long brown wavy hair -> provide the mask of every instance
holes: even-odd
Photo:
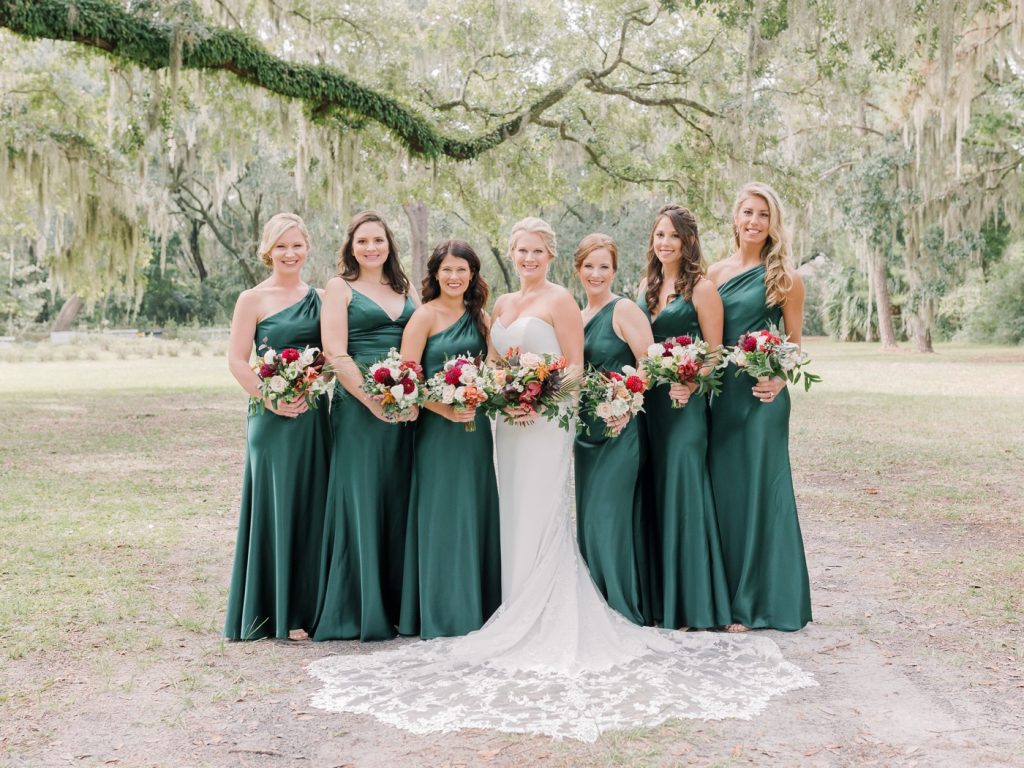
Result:
[[[373,222],[381,225],[385,232],[389,253],[383,267],[383,274],[391,288],[398,294],[407,295],[410,288],[410,282],[402,267],[394,235],[381,214],[373,210],[365,210],[353,217],[348,226],[343,244],[340,250],[337,265],[340,275],[345,280],[357,280],[360,275],[360,266],[353,253],[353,240],[355,232],[364,224]]]
[[[767,204],[769,211],[769,221],[768,236],[761,250],[760,257],[765,266],[766,299],[769,306],[781,306],[786,302],[787,296],[793,285],[793,280],[786,270],[789,262],[790,250],[789,235],[784,225],[783,212],[779,196],[771,186],[760,182],[749,182],[741,188],[735,200],[733,208],[733,248],[738,251],[740,246],[738,232],[735,221],[743,201],[751,197],[758,197]]]
[[[690,211],[676,204],[666,204],[659,209],[649,238],[646,275],[647,285],[645,296],[646,303],[649,313],[653,316],[657,309],[660,291],[664,281],[664,273],[662,265],[655,254],[654,234],[662,217],[668,218],[681,240],[681,258],[680,271],[673,285],[673,291],[668,300],[680,295],[686,301],[692,300],[693,289],[698,281],[705,273],[706,267],[700,243],[697,221]]]
[[[426,272],[421,285],[421,297],[424,304],[440,296],[441,291],[437,275],[444,258],[450,255],[466,261],[471,271],[471,279],[463,297],[463,303],[486,343],[488,336],[488,327],[483,313],[489,296],[489,287],[481,273],[481,261],[473,249],[467,242],[460,240],[445,240],[436,246],[426,264]]]

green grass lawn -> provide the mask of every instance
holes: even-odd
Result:
[[[9,349],[0,367],[0,541],[0,652],[5,678],[0,693],[0,721],[32,708],[38,713],[65,712],[76,703],[54,694],[71,670],[92,685],[129,691],[146,669],[160,664],[176,697],[176,711],[253,691],[274,690],[273,676],[211,663],[209,656],[224,652],[219,639],[234,538],[244,445],[245,397],[228,373],[225,360],[208,345],[190,354],[165,355],[99,350],[68,359],[20,361]],[[905,559],[879,561],[905,596],[909,609],[969,622],[993,649],[1019,664],[1024,656],[1019,630],[1024,612],[1024,556],[1020,545],[1024,521],[1024,349],[941,345],[932,356],[882,352],[872,346],[811,340],[806,344],[824,381],[810,392],[794,391],[791,448],[802,517],[816,528],[863,529],[868,547],[874,520],[904,521],[916,537]],[[10,756],[39,736],[25,733],[5,747]],[[191,637],[201,643],[202,652],[178,658]]]

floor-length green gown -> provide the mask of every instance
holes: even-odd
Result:
[[[651,623],[643,533],[641,515],[642,489],[640,471],[643,458],[642,431],[636,418],[632,419],[617,437],[604,437],[605,424],[601,418],[584,416],[590,434],[582,433],[575,438],[574,449],[577,537],[580,550],[596,585],[611,607],[636,624]],[[614,306],[622,297],[616,297],[593,316],[585,326],[584,355],[585,363],[603,372],[612,371],[621,372],[624,365],[635,365],[635,358],[628,344],[616,335],[613,326]]]
[[[425,639],[466,634],[480,628],[501,603],[501,577],[498,498],[490,423],[482,411],[477,411],[475,432],[467,432],[465,423],[456,423],[424,408],[417,422],[405,557],[405,571],[399,633],[420,636]],[[486,356],[487,344],[468,311],[450,327],[428,338],[421,361],[427,378],[443,368],[444,361],[457,355]]]
[[[753,628],[798,630],[811,620],[810,590],[802,538],[797,514],[788,449],[790,398],[787,387],[770,403],[763,403],[753,396],[754,379],[745,374],[735,376],[736,367],[731,364],[724,374],[722,392],[713,400],[709,449],[709,463],[721,533],[734,622]],[[767,328],[769,321],[779,326],[782,315],[780,307],[767,307],[763,264],[732,277],[719,287],[725,310],[724,343],[733,345],[743,333]]]
[[[316,596],[330,455],[331,431],[326,394],[317,407],[293,419],[267,412],[248,415],[247,447],[237,541],[228,600],[225,636],[236,641],[268,637],[287,638],[290,629],[312,629],[316,614]],[[262,320],[256,327],[255,340],[257,347],[266,344],[279,352],[286,348],[320,347],[320,296],[311,286],[304,299]]]
[[[657,556],[653,592],[659,604],[654,611],[664,628],[709,628],[729,624],[731,615],[719,530],[707,466],[708,426],[708,397],[694,394],[683,408],[672,408],[668,383],[650,390],[645,397],[645,423],[649,444],[646,502],[651,506],[647,519],[652,525],[652,548]],[[681,335],[700,336],[698,316],[693,303],[679,296],[668,303],[651,324],[655,342]]]
[[[337,385],[330,413],[334,437],[328,492],[314,640],[354,639],[377,640],[394,638],[399,617],[414,432],[414,423],[391,424],[378,419],[368,408]],[[408,297],[399,317],[392,319],[377,303],[354,288],[348,310],[348,352],[357,363],[368,365],[387,356],[390,348],[399,348],[404,328],[415,308]]]

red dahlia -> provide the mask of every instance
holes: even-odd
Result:
[[[300,356],[299,350],[292,348],[285,348],[281,353],[281,359],[287,363],[296,362]]]

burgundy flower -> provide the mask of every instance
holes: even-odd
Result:
[[[272,365],[266,364],[262,364],[259,370],[259,374],[260,378],[265,379],[272,377],[276,372],[276,368]]]
[[[680,379],[684,381],[691,379],[695,376],[699,369],[697,365],[693,360],[685,359],[680,364],[677,369],[677,373]]]
[[[687,335],[683,335],[677,338],[677,342],[681,345],[686,346],[692,344],[692,340],[691,336]]]
[[[445,373],[445,382],[449,385],[457,385],[460,383],[461,371],[461,366],[455,365]]]
[[[636,393],[643,392],[645,388],[643,380],[638,376],[632,375],[626,378],[625,383],[626,388],[631,392]]]
[[[284,362],[289,363],[297,361],[299,359],[300,355],[299,351],[293,348],[285,348],[281,353],[281,357]]]
[[[415,390],[416,386],[414,380],[410,378],[404,378],[401,382],[402,388],[404,394],[411,394]]]
[[[755,337],[748,335],[743,337],[741,341],[741,345],[744,352],[752,352],[756,350],[757,344]]]
[[[377,369],[373,374],[374,381],[380,384],[391,384],[391,378],[387,369],[382,367]]]

